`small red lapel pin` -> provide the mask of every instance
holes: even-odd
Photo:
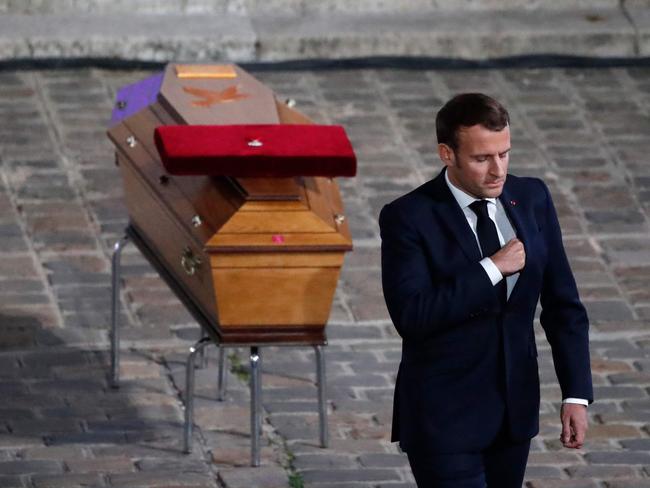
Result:
[[[516,206],[517,205],[517,201],[513,200],[510,200],[510,204],[513,206]]]

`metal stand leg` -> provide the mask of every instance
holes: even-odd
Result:
[[[190,348],[190,352],[187,359],[186,370],[185,414],[184,439],[184,453],[190,453],[192,448],[193,415],[195,372],[195,362],[196,354],[200,352],[207,346],[211,344],[209,338],[203,338]]]
[[[217,400],[222,402],[225,398],[226,386],[227,373],[226,368],[226,358],[225,347],[221,345],[218,345],[218,387]]]
[[[207,367],[207,358],[205,353],[205,349],[204,348],[200,350],[199,368],[204,369]],[[201,340],[205,339],[209,337],[207,333],[202,329],[201,330]]]
[[[251,347],[250,360],[251,371],[250,384],[250,391],[251,405],[250,409],[251,421],[251,464],[254,468],[260,465],[260,444],[261,422],[261,370],[261,357],[257,347]]]
[[[120,276],[121,267],[120,264],[121,252],[125,245],[129,243],[129,239],[126,235],[114,244],[113,250],[111,272],[112,272],[111,293],[111,361],[110,384],[113,388],[119,388],[119,356],[120,352],[119,329],[119,298]]]
[[[329,442],[329,438],[327,416],[326,383],[326,376],[324,352],[322,346],[314,346],[316,355],[317,369],[318,400],[319,414],[320,438],[321,447],[325,448],[328,447]]]

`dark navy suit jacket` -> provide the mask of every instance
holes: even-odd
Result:
[[[533,323],[537,304],[541,297],[542,312],[540,319],[551,347],[555,368],[563,396],[593,400],[588,341],[588,318],[580,299],[564,249],[558,220],[548,189],[540,179],[508,176],[500,200],[526,252],[526,263],[505,306],[499,301],[495,289],[480,263],[480,249],[461,209],[446,184],[443,171],[437,177],[384,207],[379,218],[382,241],[382,278],[384,295],[391,318],[402,339],[402,356],[395,388],[392,441],[399,441],[403,450],[424,449],[433,452],[469,452],[487,448],[505,421],[512,441],[528,440],[537,434],[539,421],[539,377]]]

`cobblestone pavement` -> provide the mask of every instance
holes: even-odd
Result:
[[[559,446],[558,409],[560,398],[544,333],[538,331],[542,388],[541,434],[534,440],[527,476],[528,487],[650,487],[650,225],[650,68],[477,71],[377,71],[265,72],[257,75],[318,122],[345,124],[359,154],[359,177],[341,182],[356,247],[346,260],[328,327],[327,358],[331,448],[318,448],[315,377],[312,351],[307,348],[263,349],[264,425],[262,468],[248,468],[250,446],[246,351],[232,349],[227,400],[216,402],[216,354],[209,354],[207,367],[198,372],[194,454],[181,455],[183,362],[189,346],[198,336],[197,326],[139,253],[130,247],[124,253],[122,388],[114,390],[107,385],[110,263],[111,247],[126,224],[121,185],[105,130],[117,86],[143,78],[149,73],[93,70],[1,72],[0,82],[0,487],[215,487],[401,488],[414,486],[405,459],[389,441],[392,390],[401,344],[388,319],[381,294],[377,216],[382,204],[433,176],[440,166],[434,155],[433,114],[442,101],[457,91],[480,90],[498,96],[511,109],[514,141],[512,173],[541,176],[549,183],[560,214],[566,244],[592,323],[593,372],[597,401],[589,410],[592,424],[586,449],[567,451]]]

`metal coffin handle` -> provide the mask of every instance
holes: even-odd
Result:
[[[194,255],[192,251],[189,247],[185,247],[181,256],[181,264],[186,273],[191,276],[195,275],[197,271],[202,263],[200,257]]]

